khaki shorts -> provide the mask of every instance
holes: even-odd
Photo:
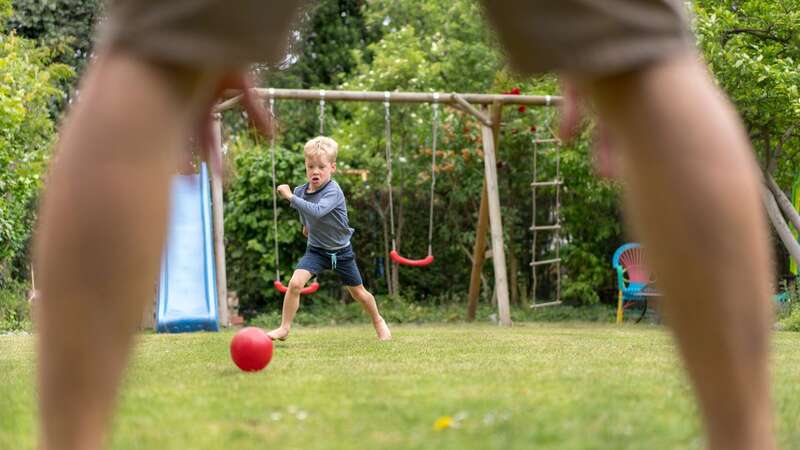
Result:
[[[482,0],[487,17],[493,24],[513,66],[522,72],[537,73],[552,71],[581,76],[600,76],[620,73],[640,67],[692,48],[694,39],[689,31],[684,3],[679,0],[538,0],[534,1]]]
[[[598,76],[622,72],[662,59],[672,54],[690,48],[692,42],[681,0],[483,0],[487,16],[494,25],[514,67],[528,73],[556,71],[585,76]],[[100,46],[122,47],[151,59],[167,62],[204,66],[239,66],[254,62],[275,63],[282,59],[291,26],[304,6],[313,2],[298,0],[112,0],[109,17],[101,29]]]
[[[306,0],[109,0],[108,20],[100,24],[97,42],[100,50],[108,48],[125,49],[148,59],[166,63],[206,67],[238,67],[256,62],[279,63],[284,58],[291,28],[304,7],[313,2]]]

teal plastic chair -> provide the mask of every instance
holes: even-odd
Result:
[[[612,264],[617,276],[618,290],[617,323],[621,323],[623,319],[624,309],[628,302],[644,302],[644,310],[642,317],[646,311],[647,296],[642,295],[643,290],[650,284],[652,280],[650,272],[645,264],[645,258],[643,248],[637,243],[626,243],[618,248],[615,252],[612,259]]]

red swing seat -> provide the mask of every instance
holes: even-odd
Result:
[[[402,265],[421,267],[426,266],[430,264],[434,261],[434,256],[429,254],[428,256],[422,259],[416,260],[406,258],[398,254],[397,250],[391,250],[390,254],[390,258],[395,262]]]
[[[299,292],[303,295],[311,294],[317,291],[320,286],[318,282],[314,281],[311,285],[305,287]],[[281,280],[275,280],[274,285],[277,290],[282,293],[286,293],[288,291],[288,287],[282,284]]]

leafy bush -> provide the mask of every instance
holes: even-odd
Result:
[[[782,330],[789,331],[800,332],[800,307],[796,307],[790,308],[788,316],[787,316],[779,322]]]
[[[51,63],[52,56],[50,50],[34,46],[33,42],[10,33],[3,32],[4,14],[8,14],[7,2],[0,2],[0,106],[0,198],[0,284],[12,278],[19,278],[19,268],[27,265],[22,262],[34,219],[35,204],[55,132],[55,125],[50,113],[50,104],[65,94],[57,87],[58,82],[71,76],[73,71],[64,65]]]
[[[376,300],[382,315],[390,324],[450,323],[465,322],[466,305],[462,302],[451,301],[439,303],[425,303],[415,302],[399,296],[377,296]],[[312,299],[303,299],[294,323],[306,326],[369,322],[369,318],[358,303],[353,301],[344,302],[325,296],[319,297],[315,295]],[[615,313],[613,308],[601,305],[594,305],[577,308],[568,306],[551,307],[542,309],[518,308],[512,309],[512,320],[519,322],[539,321],[544,322],[579,321],[610,323],[614,321]],[[276,327],[280,324],[280,311],[273,311],[261,314],[251,319],[250,324],[268,329]],[[497,321],[495,308],[488,304],[480,304],[476,316],[478,322]]]
[[[787,280],[782,280],[780,284],[779,294],[775,296],[775,309],[778,329],[788,331],[800,331],[800,287],[794,282],[790,282]]]
[[[31,322],[30,306],[26,296],[27,290],[27,285],[19,282],[6,283],[1,289],[0,287],[0,333],[12,331],[17,331],[30,330],[32,327]]]

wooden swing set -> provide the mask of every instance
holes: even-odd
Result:
[[[504,94],[471,94],[420,92],[387,92],[254,88],[256,95],[270,102],[270,109],[274,114],[274,100],[289,100],[320,101],[320,133],[324,133],[324,110],[326,101],[383,102],[385,110],[388,179],[391,210],[391,136],[390,103],[427,103],[434,107],[431,195],[428,255],[420,260],[402,257],[395,246],[393,219],[393,211],[390,211],[392,238],[392,250],[389,257],[397,263],[414,266],[426,266],[434,260],[431,243],[433,226],[433,199],[435,180],[436,137],[438,124],[438,106],[441,104],[471,115],[480,122],[484,157],[484,184],[473,252],[467,312],[468,320],[474,320],[481,281],[480,274],[486,254],[486,231],[490,231],[492,245],[491,252],[493,264],[499,323],[506,326],[511,326],[508,283],[498,185],[496,151],[501,124],[503,107],[507,105],[521,105],[550,107],[560,105],[562,98],[555,96],[514,95]],[[222,222],[221,181],[215,173],[212,182],[214,227],[216,256],[218,297],[221,303],[227,298],[224,248],[222,237]],[[215,106],[215,145],[221,147],[221,125],[220,114],[235,107],[242,98],[241,92],[229,92],[226,99]],[[285,286],[281,282],[276,260],[276,288],[285,292]],[[307,294],[319,287],[313,285],[305,288]],[[534,268],[540,264],[534,260],[531,264]],[[227,311],[227,305],[221,306],[220,311]],[[227,319],[221,318],[223,325],[227,325]],[[543,229],[534,225],[533,229]]]

